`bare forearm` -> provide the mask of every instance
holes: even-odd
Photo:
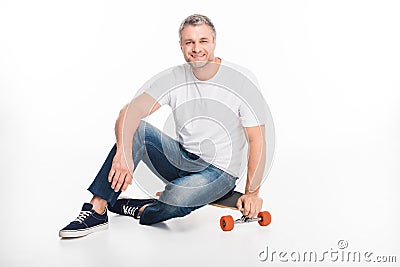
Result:
[[[141,119],[142,115],[139,110],[135,110],[134,105],[127,105],[121,110],[118,118],[115,125],[115,131],[117,146],[117,151],[120,153],[125,151],[125,155],[132,155],[132,151],[133,137],[137,129]]]
[[[125,151],[126,155],[131,156],[132,154],[132,146],[134,135],[139,125],[140,120],[148,116],[160,108],[160,104],[153,98],[149,94],[143,93],[136,98],[129,104],[122,109],[116,122],[115,129],[115,133],[117,141],[117,153]]]
[[[261,197],[259,197],[259,192],[263,176],[265,165],[266,158],[265,133],[265,125],[258,125],[260,126],[245,127],[245,130],[248,143],[248,166],[246,185],[245,190],[245,194],[238,199],[237,206],[242,212],[244,216],[251,217],[255,217],[261,209],[263,201]]]
[[[249,150],[248,169],[246,185],[245,190],[246,193],[254,193],[258,195],[260,188],[262,180],[265,167],[266,157],[266,149],[265,142],[264,138],[259,138],[249,142]]]
[[[125,191],[128,186],[132,184],[134,167],[133,154],[133,143],[134,135],[140,123],[141,119],[149,115],[161,106],[150,95],[143,93],[134,99],[131,103],[127,105],[121,110],[115,125],[115,133],[117,141],[117,150],[112,163],[111,169],[108,176],[108,180],[111,184],[111,188],[116,192],[120,190]]]

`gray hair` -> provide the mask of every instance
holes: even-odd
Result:
[[[179,30],[179,38],[181,41],[181,33],[185,26],[190,25],[201,25],[205,24],[209,26],[211,28],[213,37],[215,41],[216,35],[216,31],[214,25],[208,17],[203,15],[197,14],[193,14],[186,18],[181,24]]]

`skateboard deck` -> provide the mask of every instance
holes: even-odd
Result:
[[[237,191],[233,191],[230,196],[226,196],[211,203],[209,204],[211,205],[223,208],[228,208],[232,209],[237,210],[237,208],[236,204],[238,200],[243,194],[243,193]]]

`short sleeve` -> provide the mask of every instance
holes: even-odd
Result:
[[[153,77],[148,81],[141,87],[141,93],[145,92],[155,99],[160,105],[171,105],[171,98],[170,94],[171,90],[175,85],[175,76],[172,68],[164,71]]]
[[[243,85],[240,91],[240,95],[241,99],[239,107],[239,114],[241,123],[243,127],[249,127],[262,125],[266,124],[268,111],[267,108],[267,104],[261,92],[257,86],[253,82],[246,78],[244,79]]]
[[[170,105],[170,99],[171,101],[170,94],[167,89],[163,91],[163,88],[160,86],[156,84],[149,87],[144,91],[146,93],[153,97],[161,106],[164,105]]]

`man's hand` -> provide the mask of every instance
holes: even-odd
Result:
[[[132,171],[133,171],[134,166],[133,159],[131,158],[126,160],[124,154],[121,152],[117,152],[115,156],[114,156],[111,169],[109,173],[108,180],[111,184],[111,188],[116,192],[118,192],[121,188],[121,191],[125,191],[129,185],[133,184],[132,183],[133,178],[131,172]],[[129,168],[126,161],[128,160]]]
[[[246,193],[239,198],[236,205],[238,209],[242,212],[242,214],[246,216],[246,217],[253,218],[257,217],[258,213],[261,211],[262,207],[263,201],[261,197],[259,197],[257,193]]]

